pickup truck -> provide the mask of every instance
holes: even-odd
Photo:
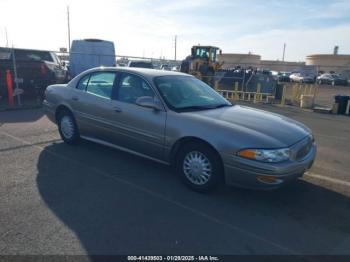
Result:
[[[58,83],[65,83],[68,79],[68,75],[64,63],[61,63],[59,59],[55,53],[50,51],[35,50],[11,48],[6,48],[0,47],[0,102],[1,104],[8,99],[7,94],[6,75],[6,71],[10,70],[13,81],[13,88],[16,88],[16,81],[18,84],[18,88],[22,90],[22,94],[24,98],[38,98],[42,99],[47,86]],[[17,72],[17,80],[15,77],[13,59],[14,54]]]

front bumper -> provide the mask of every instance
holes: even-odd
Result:
[[[246,188],[267,190],[272,189],[276,189],[285,185],[295,180],[303,175],[305,171],[311,168],[315,158],[317,149],[315,143],[313,143],[310,150],[307,155],[300,160],[292,160],[281,163],[264,163],[247,159],[228,154],[222,154],[224,164],[225,178],[226,185],[233,185]],[[262,179],[267,178],[268,182]]]
[[[49,119],[50,120],[54,123],[56,123],[55,112],[55,106],[47,101],[47,100],[44,99],[43,104],[42,103],[44,111],[46,115]]]

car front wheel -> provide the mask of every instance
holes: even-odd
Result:
[[[64,111],[59,114],[58,121],[58,127],[61,138],[68,144],[76,144],[79,140],[80,136],[79,135],[78,129],[74,118],[72,114],[68,111]]]
[[[183,146],[180,151],[177,157],[176,162],[176,168],[177,172],[180,176],[186,185],[192,189],[199,192],[204,192],[208,191],[212,189],[219,184],[220,180],[222,176],[222,172],[221,160],[217,153],[212,149],[204,144],[198,143],[191,143]]]

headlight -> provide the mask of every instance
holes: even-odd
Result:
[[[281,162],[288,160],[290,157],[290,149],[288,148],[285,148],[281,149],[275,149],[271,150],[259,149],[245,149],[238,152],[238,156],[258,161],[274,163]]]
[[[312,134],[310,134],[310,137],[313,144],[315,141],[314,135]]]

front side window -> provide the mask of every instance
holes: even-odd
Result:
[[[51,56],[53,60],[56,64],[60,64],[60,60],[59,59],[57,55],[56,57],[56,54],[52,52],[50,52]]]
[[[87,93],[110,99],[112,96],[112,92],[116,74],[112,72],[102,72],[98,73],[95,73],[91,75],[86,88]]]
[[[209,86],[203,82],[194,77],[188,76],[163,76],[155,78],[155,83],[160,93],[167,104],[170,108],[176,111],[185,111],[200,110],[211,109],[226,106],[231,106],[231,104],[219,94]]]
[[[205,48],[198,48],[196,51],[196,57],[203,58],[209,58],[209,51]]]
[[[155,98],[155,94],[151,87],[141,78],[137,76],[130,74],[124,74],[121,79],[118,91],[118,99],[119,101],[133,104],[136,104],[136,100],[141,97],[147,96],[150,97]]]

